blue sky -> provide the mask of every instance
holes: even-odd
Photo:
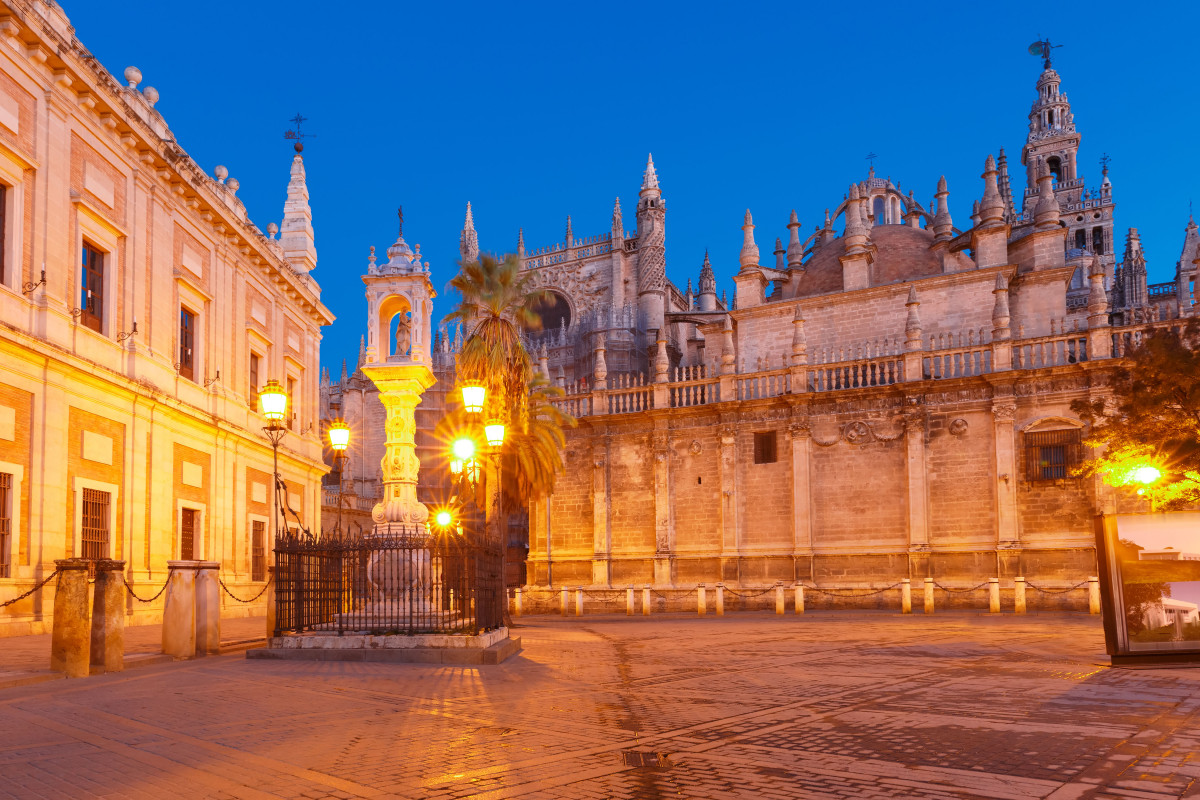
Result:
[[[1153,283],[1173,279],[1191,198],[1200,199],[1196,130],[1200,130],[1200,98],[1195,52],[1200,11],[1194,3],[1095,3],[1039,24],[1011,5],[607,3],[331,3],[209,0],[205,4],[61,0],[82,42],[117,77],[132,63],[162,95],[158,106],[181,145],[208,171],[223,163],[241,183],[239,194],[260,229],[281,217],[292,147],[281,136],[298,110],[308,117],[306,159],[324,301],[339,318],[322,341],[322,362],[334,372],[344,356],[353,363],[366,314],[362,282],[369,245],[383,251],[395,238],[395,208],[404,204],[406,240],[421,243],[440,294],[453,274],[465,204],[471,200],[483,250],[514,251],[520,226],[530,249],[561,241],[569,213],[576,237],[608,232],[613,199],[620,195],[629,228],[647,152],[653,151],[667,205],[667,275],[680,286],[696,275],[708,247],[721,289],[733,290],[744,209],[752,208],[763,253],[782,235],[793,206],[808,232],[867,169],[866,153],[877,152],[876,168],[928,206],[940,174],[947,175],[954,221],[967,228],[986,154],[1004,147],[1017,165],[1041,62],[1025,50],[1041,36],[1064,44],[1054,55],[1082,137],[1081,175],[1096,187],[1101,153],[1110,154],[1119,243],[1130,225],[1140,228]],[[443,293],[435,315],[450,310]]]

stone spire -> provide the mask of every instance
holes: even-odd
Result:
[[[995,300],[992,314],[993,340],[1006,340],[1011,336],[1010,325],[1009,289],[1005,274],[997,273],[993,292]]]
[[[1121,290],[1122,300],[1121,307],[1134,309],[1146,306],[1147,286],[1147,271],[1145,255],[1140,242],[1140,235],[1137,228],[1128,228],[1125,251],[1121,271]]]
[[[937,211],[934,218],[933,227],[935,235],[934,242],[938,243],[948,241],[953,238],[953,224],[948,205],[948,191],[946,179],[943,174],[939,180],[936,193]]]
[[[1038,200],[1034,210],[1034,231],[1050,231],[1059,228],[1060,212],[1053,186],[1053,177],[1043,164],[1038,181]]]
[[[1004,201],[998,186],[998,172],[994,158],[989,153],[985,162],[985,170],[981,177],[985,180],[985,187],[983,197],[979,207],[980,224],[984,227],[995,227],[1003,224],[1005,213]]]
[[[743,227],[744,239],[739,258],[742,273],[748,272],[758,268],[760,254],[754,238],[754,226],[750,210],[746,209]]]
[[[297,152],[292,162],[282,225],[281,241],[284,257],[293,268],[302,273],[307,273],[316,267],[317,256],[303,157]]]
[[[652,154],[648,154],[648,159],[643,178],[642,190],[659,190],[658,180],[652,158]]]
[[[806,346],[806,338],[804,328],[804,319],[802,310],[799,304],[796,304],[793,321],[792,362],[793,365],[801,365],[807,363]]]
[[[785,250],[783,247],[781,238],[776,238],[775,249],[773,253],[776,258],[775,269],[781,271],[786,271]]]
[[[463,229],[460,235],[460,252],[462,263],[467,264],[477,262],[479,254],[478,239],[474,224],[471,202],[467,202],[465,221]]]
[[[523,228],[519,228],[518,243],[517,247],[518,257],[523,259],[525,256],[525,244],[523,234]]]
[[[845,251],[847,255],[857,254],[865,251],[865,246],[868,240],[869,232],[862,218],[860,206],[860,194],[857,184],[851,184],[845,208]]]
[[[787,226],[789,230],[789,243],[786,251],[787,263],[788,267],[792,269],[798,269],[802,268],[803,251],[803,246],[800,239],[800,225],[796,211],[793,209]]]
[[[366,361],[366,351],[365,336],[360,336],[360,345],[357,363],[356,367],[356,371],[361,368]]]
[[[998,170],[998,185],[1005,211],[1005,219],[1010,222],[1014,220],[1016,215],[1011,189],[1010,177],[1008,171],[1007,159],[1004,148],[1002,146],[999,151]]]
[[[347,363],[346,359],[342,359],[342,364],[340,376],[340,386],[344,388],[346,385],[348,380]]]
[[[574,241],[571,216],[568,214],[566,224],[565,241],[566,247],[571,248],[573,245]]]
[[[905,304],[908,310],[905,329],[906,337],[906,351],[913,351],[922,349],[922,327],[919,312],[920,302],[917,295],[915,285],[910,285],[910,291]]]
[[[612,227],[611,231],[614,239],[622,239],[624,233],[621,206],[619,196],[615,200],[612,216]]]

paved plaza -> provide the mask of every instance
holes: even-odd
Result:
[[[971,613],[905,617],[887,613],[829,612],[797,617],[749,613],[716,618],[535,617],[521,621],[524,652],[499,666],[465,668],[399,664],[256,661],[239,654],[149,666],[130,672],[0,690],[0,798],[469,798],[1052,798],[1200,798],[1200,670],[1125,670],[1105,667],[1099,619],[1082,615],[988,616]]]

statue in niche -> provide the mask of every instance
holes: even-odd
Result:
[[[395,349],[392,355],[399,356],[407,356],[411,345],[411,316],[410,312],[401,312],[397,317],[395,336]]]

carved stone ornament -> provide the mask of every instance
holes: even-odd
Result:
[[[962,418],[956,418],[949,424],[949,434],[956,436],[963,436],[967,431],[969,426],[967,420]]]
[[[910,411],[904,418],[904,424],[906,432],[915,433],[920,433],[924,431],[926,427],[926,419],[924,413],[918,411],[914,412]]]
[[[693,439],[689,446],[689,452],[694,456],[701,454],[703,449],[701,443],[697,440]]]
[[[652,443],[655,450],[661,452],[666,450],[669,446],[669,434],[665,431],[655,431],[652,435]]]
[[[728,423],[724,423],[719,426],[718,431],[722,445],[731,445],[735,443],[736,439],[736,425]]]
[[[859,421],[847,423],[844,429],[843,435],[846,441],[851,445],[858,444],[864,444],[870,441],[872,437],[871,429],[866,423]]]
[[[1014,419],[1016,410],[1015,404],[1005,404],[1001,405],[993,405],[992,412],[997,421],[1010,422]]]
[[[790,434],[793,439],[805,438],[811,436],[811,422],[807,418],[790,422],[788,428]]]

